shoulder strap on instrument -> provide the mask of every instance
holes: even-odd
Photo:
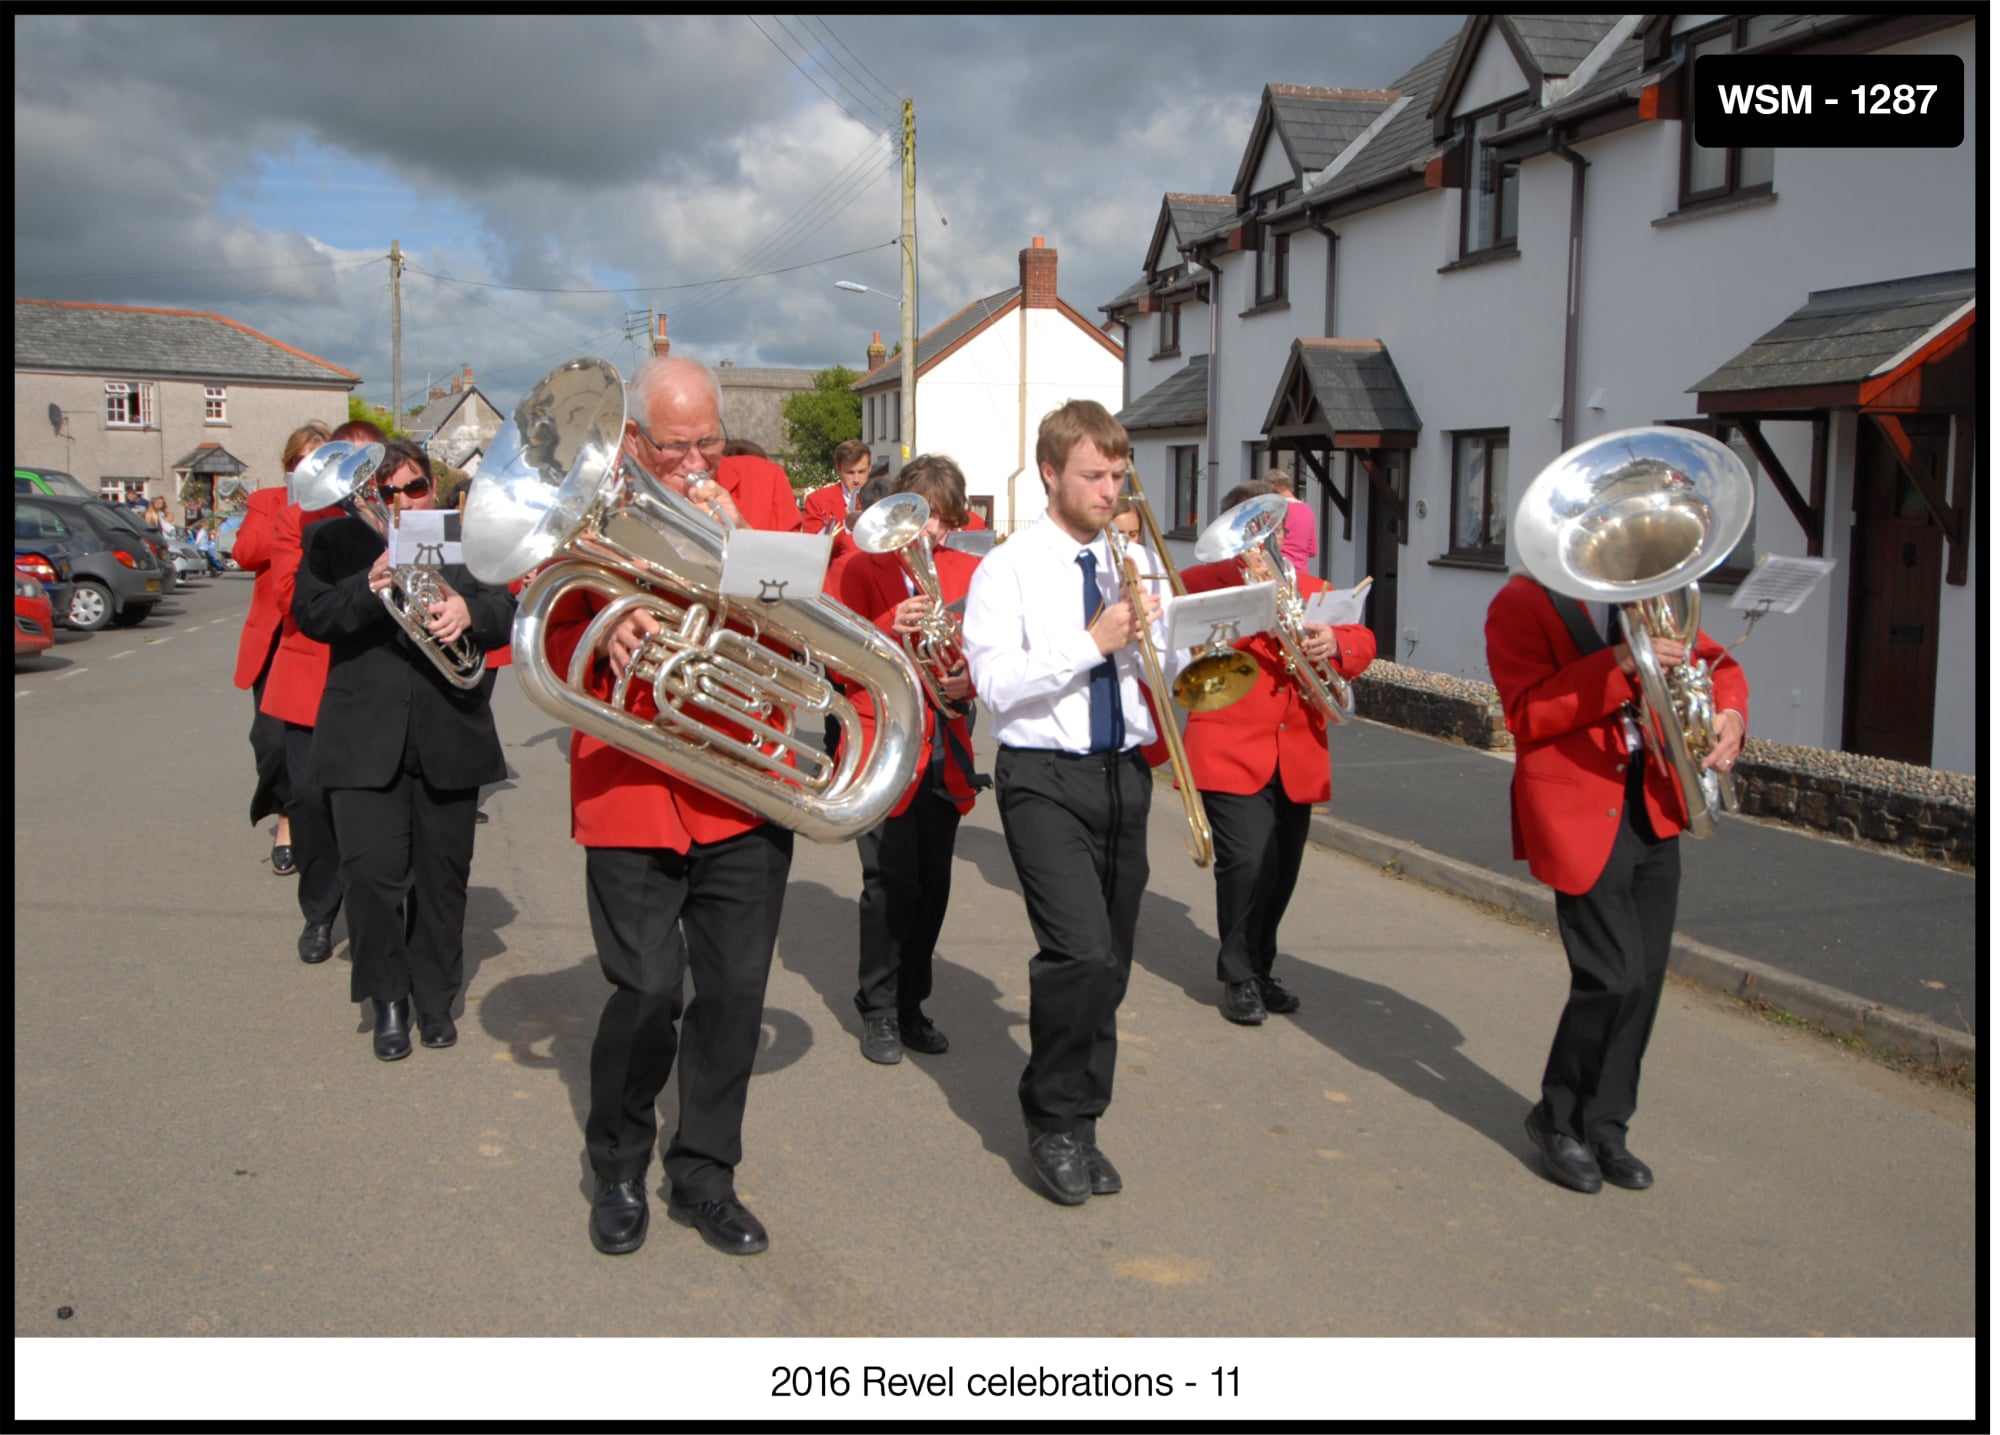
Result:
[[[1541,585],[1582,653],[1588,655],[1609,646],[1603,634],[1590,621],[1580,602],[1573,598]]]

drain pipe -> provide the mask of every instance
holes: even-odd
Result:
[[[1203,504],[1204,522],[1212,522],[1218,514],[1219,492],[1219,460],[1217,456],[1217,428],[1219,420],[1219,322],[1222,286],[1222,272],[1219,266],[1207,258],[1198,258],[1196,262],[1210,274],[1209,310],[1210,314],[1210,344],[1209,351],[1206,436],[1207,461],[1205,466],[1208,480]]]
[[[1568,276],[1562,389],[1561,450],[1566,451],[1576,444],[1576,401],[1580,304],[1581,239],[1585,177],[1588,161],[1560,141],[1551,130],[1549,150],[1567,160],[1572,166]]]

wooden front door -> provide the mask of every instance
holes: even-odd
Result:
[[[1849,644],[1843,744],[1847,750],[1924,765],[1931,760],[1944,534],[1917,489],[1899,467],[1889,445],[1864,416],[1859,423],[1856,463],[1856,518],[1850,586]],[[1912,441],[1915,466],[1931,476],[1940,491],[1947,489],[1948,420],[1940,415],[1911,415],[1901,420]]]
[[[1373,577],[1365,610],[1368,624],[1376,636],[1378,657],[1392,662],[1400,658],[1396,635],[1398,575],[1402,545],[1396,506],[1387,501],[1380,491],[1364,481],[1355,484],[1356,490],[1367,488],[1367,525],[1366,574]],[[1381,471],[1399,495],[1407,494],[1407,452],[1387,448],[1378,452]]]

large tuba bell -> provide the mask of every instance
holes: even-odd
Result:
[[[1645,742],[1674,775],[1686,800],[1692,836],[1710,836],[1722,809],[1737,810],[1738,798],[1730,775],[1701,765],[1715,744],[1712,680],[1706,661],[1690,661],[1663,672],[1652,644],[1659,637],[1693,646],[1701,617],[1698,578],[1723,562],[1740,540],[1752,516],[1755,482],[1739,458],[1717,439],[1692,430],[1661,426],[1614,431],[1569,449],[1540,472],[1524,491],[1514,517],[1514,536],[1523,568],[1549,589],[1575,598],[1616,604],[1641,685],[1641,728]]]
[[[616,368],[599,358],[582,358],[557,367],[532,389],[494,440],[467,496],[462,541],[467,565],[484,580],[504,583],[542,568],[521,596],[513,633],[514,666],[531,701],[556,719],[821,843],[857,837],[887,815],[914,775],[922,717],[918,678],[899,649],[869,623],[819,595],[767,605],[736,602],[718,593],[727,533],[710,517],[622,453],[626,395]],[[585,687],[591,655],[604,635],[636,610],[660,623],[604,701]],[[563,598],[579,589],[605,600],[580,639],[566,674],[548,671],[545,643],[547,619]],[[875,704],[875,739],[865,759],[858,742],[845,742],[836,757],[802,741],[832,715],[849,734],[859,731],[855,713],[829,669],[865,688]],[[635,682],[651,692],[658,716],[647,720],[629,708]]]
[[[288,479],[293,500],[304,510],[338,507],[377,526],[386,541],[396,516],[373,489],[372,481],[385,453],[380,444],[355,445],[341,440],[321,444],[303,459]],[[384,606],[420,650],[450,683],[463,690],[477,686],[485,671],[485,655],[466,633],[449,643],[443,643],[425,626],[431,605],[443,599],[445,592],[434,572],[421,566],[401,565],[390,570],[388,586],[380,593]]]
[[[944,710],[958,705],[944,693],[941,680],[965,666],[959,618],[944,604],[929,536],[923,531],[931,515],[928,501],[915,492],[894,493],[872,505],[856,519],[851,533],[860,550],[871,553],[898,552],[908,573],[929,602],[917,634],[904,634],[902,641],[934,706]]]
[[[1279,547],[1290,500],[1279,494],[1260,494],[1220,514],[1199,536],[1193,555],[1204,563],[1244,557],[1261,546],[1276,584],[1276,627],[1274,632],[1284,655],[1286,670],[1307,703],[1322,713],[1330,724],[1341,724],[1355,707],[1350,685],[1333,666],[1316,662],[1304,652],[1305,604],[1298,588],[1294,566]]]

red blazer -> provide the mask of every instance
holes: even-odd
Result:
[[[911,595],[900,556],[894,553],[876,554],[858,552],[844,566],[836,596],[844,605],[873,622],[898,646],[902,638],[893,630],[893,610]],[[979,561],[978,556],[938,548],[933,552],[942,596],[947,603],[963,600]],[[915,777],[889,816],[899,816],[907,810],[920,786],[930,781],[932,754],[936,739],[937,712],[927,700],[924,704],[924,734]],[[952,754],[952,745],[947,743],[943,765],[945,788],[962,815],[970,811],[978,796]],[[859,719],[863,746],[874,742],[874,712],[865,690],[848,689]],[[971,733],[965,714],[953,714],[947,729],[956,736],[958,750],[971,754]]]
[[[848,498],[844,485],[837,481],[809,491],[804,502],[804,531],[813,534],[821,534],[831,531],[836,523],[846,524],[848,516]]]
[[[270,574],[272,541],[277,517],[288,504],[285,488],[257,489],[247,500],[248,511],[236,537],[232,555],[239,567],[256,574],[249,608],[239,640],[234,686],[250,691],[272,654],[286,615],[277,602],[275,586]]]
[[[329,647],[301,633],[291,611],[298,569],[302,558],[304,527],[342,515],[342,509],[330,508],[304,512],[295,504],[287,503],[277,514],[272,529],[270,562],[266,575],[271,581],[273,599],[283,616],[277,651],[273,656],[260,710],[287,722],[308,727],[315,725],[330,661]]]
[[[734,499],[745,523],[751,528],[781,532],[798,532],[802,526],[802,519],[794,492],[783,468],[774,462],[748,455],[721,458],[711,475]]]
[[[1282,647],[1273,635],[1261,632],[1232,645],[1255,659],[1261,672],[1249,694],[1224,708],[1190,714],[1183,739],[1198,790],[1248,796],[1262,791],[1278,771],[1286,795],[1294,803],[1309,804],[1328,801],[1331,791],[1326,717],[1302,698],[1297,683],[1287,676]],[[1336,625],[1335,669],[1349,681],[1361,675],[1376,657],[1376,639],[1371,629],[1362,625]],[[1186,568],[1181,575],[1190,594],[1244,585],[1239,563],[1233,559]],[[1309,596],[1332,586],[1315,576],[1298,574],[1300,595]]]
[[[1485,628],[1489,666],[1517,752],[1511,803],[1515,857],[1527,859],[1532,875],[1558,891],[1574,895],[1587,891],[1604,870],[1622,819],[1627,751],[1620,707],[1639,697],[1639,683],[1621,672],[1610,647],[1584,656],[1542,585],[1522,574],[1511,578],[1490,605]],[[1710,662],[1715,710],[1733,709],[1747,717],[1748,689],[1743,670],[1706,632],[1698,633],[1694,656]],[[1662,762],[1645,762],[1646,810],[1656,833],[1675,833],[1687,826],[1687,809],[1676,780]]]

